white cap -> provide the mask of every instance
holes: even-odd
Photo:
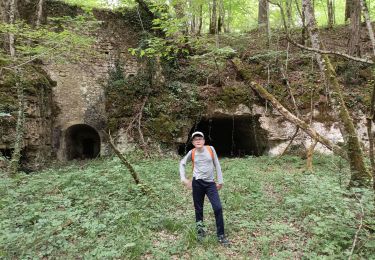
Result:
[[[192,133],[191,137],[193,140],[194,136],[199,135],[203,137],[204,139],[204,134],[202,132],[198,131],[197,131],[193,133]]]

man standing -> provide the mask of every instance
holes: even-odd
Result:
[[[187,155],[180,161],[180,172],[181,182],[184,183],[187,188],[192,189],[198,236],[198,240],[200,241],[204,238],[205,234],[203,222],[203,209],[205,194],[207,196],[212,206],[215,216],[218,240],[223,246],[228,246],[229,242],[224,233],[224,224],[222,207],[218,191],[223,187],[223,179],[220,164],[215,149],[211,146],[205,146],[204,134],[201,132],[194,132],[191,137],[193,144],[195,148],[189,151]],[[185,174],[185,167],[188,161],[192,160],[193,168],[193,181],[187,180]],[[214,171],[216,169],[218,184],[215,184]]]

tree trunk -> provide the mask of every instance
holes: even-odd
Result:
[[[375,84],[373,81],[373,86],[371,102],[369,110],[369,113],[366,119],[367,119],[367,129],[369,144],[369,154],[373,179],[373,188],[375,191],[375,167],[374,148],[374,136],[372,130],[372,125],[375,120]]]
[[[348,47],[348,53],[351,55],[356,56],[360,56],[360,29],[361,13],[361,9],[360,0],[356,1],[353,1],[351,6],[350,25],[350,37]]]
[[[36,18],[36,27],[39,27],[42,21],[43,11],[44,0],[39,0],[38,2],[38,6]]]
[[[328,28],[332,29],[334,25],[335,19],[334,20],[335,15],[334,10],[334,5],[333,0],[327,0],[328,17]]]
[[[370,38],[373,50],[373,54],[375,58],[375,41],[374,32],[372,27],[371,20],[369,14],[369,12],[367,7],[366,0],[360,0],[362,11],[363,15],[364,15],[366,23],[366,26],[368,30],[369,38]]]
[[[373,188],[375,191],[375,170],[374,147],[374,136],[372,130],[372,125],[375,120],[375,83],[373,82],[372,81],[373,86],[370,106],[367,118],[367,129],[369,144],[369,154],[371,166],[371,170],[373,178]],[[361,2],[361,6],[363,14],[365,18],[366,24],[368,31],[369,36],[372,44],[374,58],[375,56],[375,41],[374,32],[372,26],[371,21],[368,10],[366,0],[360,0]]]
[[[199,13],[198,24],[198,28],[197,35],[200,35],[201,33],[203,21],[203,8],[202,3],[199,7]]]
[[[107,139],[110,145],[115,153],[123,163],[129,171],[134,181],[137,185],[141,183],[138,173],[136,172],[134,168],[122,154],[117,148],[113,142],[111,136],[104,131],[102,131],[102,133]]]
[[[9,24],[14,24],[15,22],[16,3],[16,0],[10,0],[9,13]],[[15,58],[15,37],[13,33],[9,33],[9,50],[10,54],[13,59]]]
[[[319,34],[314,14],[314,10],[312,5],[311,4],[310,0],[302,0],[302,7],[305,18],[307,32],[309,33],[312,48],[319,49],[321,49],[322,44],[319,38]],[[324,63],[323,62],[322,55],[318,53],[315,53],[316,58],[320,71],[321,76],[323,79],[326,89],[328,89],[327,80],[324,73],[325,69]]]
[[[270,44],[270,33],[269,14],[269,4],[268,0],[259,0],[258,13],[258,25],[259,31],[266,34],[267,40],[267,45],[269,48]]]
[[[197,18],[196,11],[192,4],[192,2],[193,1],[189,0],[190,10],[191,10],[190,15],[191,13],[190,20],[190,33],[191,35],[195,35],[197,31]]]
[[[304,10],[300,8],[298,0],[295,0],[295,2],[296,8],[301,18],[302,24],[301,42],[302,45],[305,45],[307,40],[306,20]]]
[[[314,150],[316,146],[317,142],[316,140],[312,140],[312,142],[310,146],[307,150],[306,166],[306,170],[308,171],[312,171],[313,169],[313,158]]]
[[[212,3],[212,9],[210,22],[209,31],[210,34],[216,34],[217,32],[217,0],[213,0]]]
[[[286,10],[288,25],[289,28],[293,26],[294,24],[293,19],[293,15],[292,0],[286,0]]]
[[[346,22],[350,19],[351,13],[352,8],[353,0],[346,0],[345,11],[345,16],[344,21]]]
[[[269,20],[269,14],[268,16],[269,8],[269,4],[268,0],[259,0],[258,13],[258,28],[265,31],[267,29]]]
[[[232,8],[232,4],[231,0],[229,0],[229,5],[227,13],[227,16],[225,29],[225,33],[230,33],[230,24],[231,20]]]
[[[339,112],[339,118],[343,126],[343,135],[346,142],[347,150],[351,171],[351,177],[350,186],[365,186],[371,180],[371,176],[368,172],[365,166],[363,154],[357,134],[351,117],[344,101],[341,88],[339,84],[334,70],[327,55],[316,55],[320,69],[324,73],[325,79],[332,89],[332,101],[334,106]],[[316,25],[315,18],[311,2],[311,0],[303,0],[303,5],[306,17],[308,30],[309,31],[312,47],[316,49],[320,49],[321,43],[319,33]]]
[[[6,23],[8,23],[8,14],[7,10],[9,10],[8,3],[8,1],[6,0],[0,0],[0,8],[1,22]],[[6,52],[8,51],[8,45],[9,41],[8,36],[7,34],[4,34],[4,37],[2,43],[3,50]]]
[[[219,9],[218,26],[218,33],[222,32],[223,30],[224,32],[225,24],[225,12],[223,0],[219,0]]]

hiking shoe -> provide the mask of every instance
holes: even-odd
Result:
[[[218,238],[218,242],[225,247],[230,247],[230,241],[224,236],[226,235],[219,235]]]
[[[197,238],[199,242],[202,242],[204,238],[206,235],[206,234],[203,223],[202,222],[198,222],[196,227],[197,231]]]
[[[203,240],[206,235],[206,233],[204,229],[203,228],[199,228],[197,231],[197,238],[199,242],[202,242]]]

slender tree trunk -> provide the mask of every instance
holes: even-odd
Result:
[[[38,2],[38,6],[36,18],[36,27],[39,27],[42,21],[43,11],[44,0],[39,0]]]
[[[374,143],[374,135],[372,131],[372,125],[375,120],[375,84],[373,81],[373,86],[371,102],[369,110],[369,113],[366,119],[367,119],[367,129],[369,144],[369,154],[373,179],[373,188],[375,191],[375,172]]]
[[[350,37],[348,47],[348,53],[351,55],[356,56],[360,56],[360,29],[361,13],[361,9],[360,0],[356,0],[358,1],[353,1],[351,6],[350,27]]]
[[[258,25],[259,31],[265,33],[267,38],[267,42],[268,48],[270,45],[270,33],[269,14],[269,4],[268,0],[259,0],[258,13]]]
[[[344,21],[346,22],[350,19],[352,10],[352,6],[353,2],[354,1],[356,0],[346,0],[345,11],[345,16]]]
[[[231,0],[229,0],[229,5],[227,13],[227,16],[225,29],[225,33],[230,33],[230,26],[232,11],[232,4]]]
[[[0,9],[1,21],[4,23],[8,23],[8,14],[7,10],[9,10],[8,3],[8,1],[6,0],[0,0]],[[8,37],[10,37],[6,34],[4,34],[4,37],[2,43],[3,50],[6,52],[8,51],[8,45],[9,41]]]
[[[198,24],[198,28],[197,35],[200,35],[201,33],[203,21],[203,7],[202,3],[199,7],[199,13]]]
[[[370,38],[373,50],[373,54],[375,58],[375,41],[374,32],[372,27],[371,20],[369,14],[368,8],[367,7],[366,0],[360,0],[362,11],[363,14],[365,18],[366,24],[367,30],[368,28],[368,33]]]
[[[212,3],[212,10],[210,22],[209,33],[212,34],[216,34],[217,32],[217,0],[213,0]]]
[[[111,136],[104,131],[102,131],[102,133],[107,139],[110,145],[115,153],[126,167],[129,171],[134,181],[137,185],[141,183],[138,173],[136,172],[134,168],[129,162],[122,154],[117,148],[114,143]]]
[[[14,24],[15,22],[16,3],[16,0],[10,0],[9,13],[9,24]],[[15,58],[15,37],[13,33],[9,33],[9,50],[11,57]]]
[[[195,35],[197,31],[197,17],[196,13],[195,6],[193,6],[193,4],[192,0],[189,0],[190,14],[190,34]]]
[[[288,22],[288,26],[289,28],[293,26],[294,24],[293,19],[293,15],[292,0],[286,0],[286,11]]]
[[[225,24],[225,10],[223,0],[219,0],[219,9],[218,26],[218,33],[222,32],[223,30],[224,32]]]
[[[353,121],[346,106],[342,93],[341,87],[339,84],[334,70],[327,55],[317,55],[318,63],[321,70],[324,74],[326,80],[329,84],[333,91],[332,96],[332,100],[334,107],[336,107],[339,113],[339,118],[343,126],[343,133],[347,148],[347,153],[349,160],[351,171],[351,180],[350,185],[355,186],[357,185],[362,186],[367,185],[371,177],[366,168],[364,161],[363,153],[360,144],[357,133],[354,126]],[[312,45],[313,48],[320,49],[321,43],[319,33],[317,28],[311,0],[303,0],[303,6],[305,11],[306,19]]]
[[[332,29],[334,25],[334,19],[335,15],[334,10],[334,4],[333,0],[327,0],[328,17],[328,28],[331,28]]]
[[[258,28],[265,31],[268,25],[269,19],[269,14],[268,16],[269,8],[269,2],[266,0],[259,0],[258,13]]]
[[[373,188],[375,191],[375,174],[374,141],[374,135],[372,131],[372,125],[375,120],[375,83],[373,82],[372,81],[373,87],[369,112],[367,118],[367,129],[369,144],[369,154],[371,166],[371,170],[373,177]],[[361,6],[363,15],[364,15],[369,36],[372,44],[373,52],[373,57],[375,57],[375,41],[374,32],[372,26],[371,21],[368,10],[366,0],[360,0],[361,2]]]
[[[312,140],[312,142],[311,144],[307,150],[306,168],[307,171],[312,171],[313,169],[313,158],[314,150],[316,146],[317,142],[316,140]]]
[[[304,45],[306,44],[307,38],[306,20],[304,10],[302,9],[301,11],[300,5],[298,0],[295,0],[295,2],[296,8],[301,18],[302,23],[301,44]]]

